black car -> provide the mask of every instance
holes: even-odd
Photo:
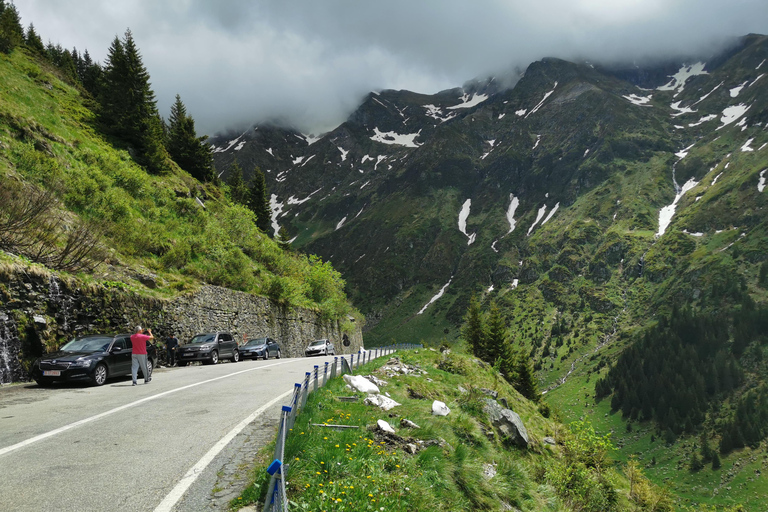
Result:
[[[251,339],[244,345],[240,347],[241,358],[253,358],[255,359],[260,357],[266,360],[272,357],[281,358],[281,351],[277,341],[267,337],[265,338],[259,338]]]
[[[103,385],[108,378],[131,374],[132,348],[129,334],[120,334],[116,335],[92,335],[76,338],[64,345],[60,350],[37,359],[32,365],[31,376],[39,385],[48,385],[56,382],[89,381],[98,386]],[[157,351],[154,345],[147,343],[147,365],[150,376],[157,360]],[[141,367],[138,374],[144,376]]]
[[[229,359],[233,362],[238,362],[240,358],[240,354],[237,343],[229,332],[212,332],[208,333],[197,334],[185,345],[178,347],[177,352],[177,360],[179,366],[184,366],[191,361],[201,361],[205,364],[214,364],[218,363],[220,359]]]

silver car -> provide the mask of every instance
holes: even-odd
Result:
[[[333,344],[327,339],[320,339],[312,342],[310,344],[305,350],[305,356],[310,357],[310,356],[331,355],[335,355],[335,348]]]

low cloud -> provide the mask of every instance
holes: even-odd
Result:
[[[368,91],[388,88],[430,93],[462,84],[469,79],[526,67],[531,62],[547,56],[603,62],[636,62],[695,54],[710,54],[740,35],[768,32],[765,0],[578,0],[527,2],[519,0],[454,0],[363,2],[344,0],[226,0],[178,0],[163,2],[149,0],[60,2],[56,0],[26,0],[18,5],[25,26],[32,22],[43,38],[68,48],[88,49],[93,59],[103,61],[112,39],[130,27],[148,68],[161,112],[166,116],[176,93],[180,94],[203,134],[275,119],[308,132],[321,132],[342,122]]]

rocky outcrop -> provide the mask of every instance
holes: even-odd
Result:
[[[491,399],[485,399],[485,403],[484,410],[492,424],[499,432],[504,439],[522,448],[527,448],[529,440],[527,431],[519,415],[511,410],[503,407],[497,402]]]
[[[229,331],[238,339],[268,336],[278,340],[284,357],[301,357],[307,343],[313,339],[328,338],[333,342],[338,353],[355,353],[364,345],[359,324],[342,331],[342,323],[325,321],[313,310],[285,308],[266,298],[213,286],[204,286],[194,292],[167,299],[145,297],[128,290],[121,283],[87,284],[72,278],[64,278],[37,268],[6,265],[0,267],[0,384],[27,380],[27,369],[33,359],[57,347],[74,336],[91,333],[130,332],[137,323],[152,328],[154,335],[161,340],[173,332],[182,343],[197,333],[220,330]]]

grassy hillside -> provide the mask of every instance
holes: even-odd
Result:
[[[230,203],[221,187],[198,182],[176,166],[164,176],[151,175],[133,161],[131,148],[102,135],[96,120],[96,104],[78,87],[61,79],[57,70],[47,61],[32,57],[21,46],[8,56],[0,53],[0,191],[6,199],[0,207],[0,219],[5,227],[20,215],[33,218],[14,240],[4,236],[5,257],[21,257],[52,265],[65,249],[70,232],[95,241],[79,265],[59,265],[61,270],[81,273],[80,278],[121,283],[143,293],[173,295],[205,282],[268,296],[284,304],[315,309],[331,319],[354,313],[344,294],[342,277],[327,263],[286,250],[255,227],[253,214],[246,208]],[[45,207],[39,216],[29,215],[28,198],[38,198]],[[41,251],[54,257],[40,258]]]
[[[387,412],[360,403],[339,400],[352,394],[339,378],[310,396],[287,441],[284,460],[289,461],[287,495],[297,510],[357,511],[362,510],[507,510],[538,511],[673,510],[671,498],[662,489],[651,486],[635,463],[615,464],[610,436],[594,432],[588,424],[577,422],[567,427],[540,414],[538,406],[522,397],[492,368],[460,353],[443,354],[430,349],[396,354],[400,361],[381,359],[368,364],[356,374],[372,374],[389,382],[380,389],[401,404]],[[484,409],[493,392],[523,419],[530,443],[526,449],[517,446],[492,424]],[[259,500],[266,483],[265,471],[258,467],[256,483],[233,503],[237,507]],[[452,411],[445,417],[431,415],[432,400],[444,401]],[[386,365],[410,364],[411,374],[387,376]],[[381,418],[395,427],[396,435],[385,435],[374,427]],[[355,425],[359,428],[339,430],[314,426],[310,423]],[[421,440],[428,446],[409,454],[407,444],[418,445]],[[400,426],[402,418],[420,426],[416,429]]]

